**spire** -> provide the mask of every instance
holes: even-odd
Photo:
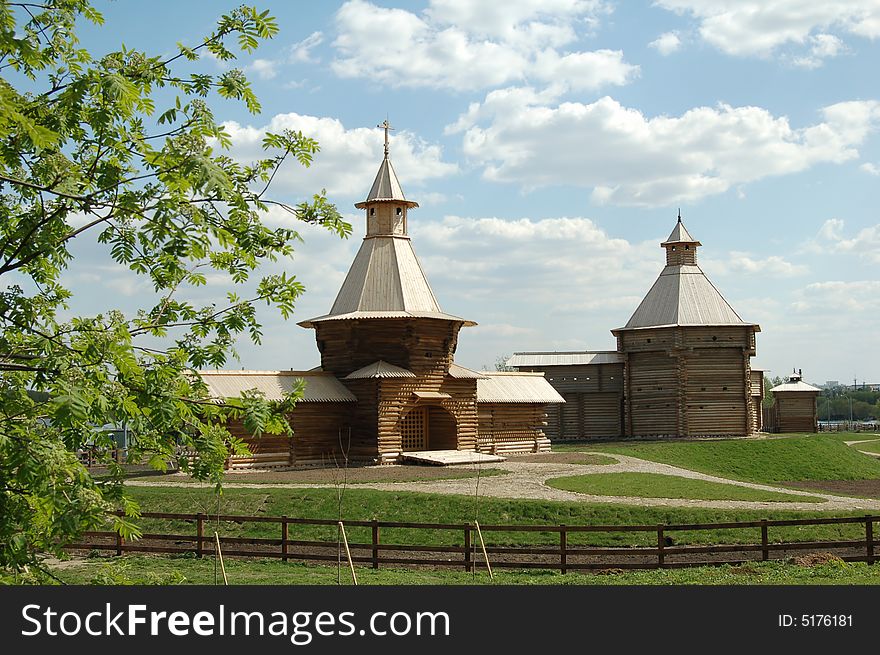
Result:
[[[377,127],[384,128],[384,157],[372,187],[365,201],[355,204],[357,208],[367,210],[367,233],[332,307],[329,314],[299,323],[303,327],[315,327],[316,323],[332,320],[371,318],[429,318],[456,321],[468,326],[476,323],[443,312],[435,297],[407,234],[407,210],[418,206],[417,202],[406,200],[390,160],[389,133],[392,128],[387,119]]]
[[[377,214],[376,210],[371,215],[368,204],[381,202],[386,203],[397,203],[403,208],[411,208],[418,207],[418,203],[406,199],[390,159],[390,152],[389,131],[394,130],[387,119],[377,126],[384,129],[384,156],[372,186],[365,200],[354,205],[360,209],[368,209],[368,217]]]
[[[395,129],[391,127],[391,126],[386,116],[386,118],[384,122],[376,126],[379,127],[384,128],[384,159],[389,159],[390,152],[389,143],[389,131]]]
[[[671,244],[688,244],[701,245],[698,241],[691,236],[685,227],[682,221],[680,208],[678,212],[677,222],[673,230],[670,234],[666,241],[660,244],[664,247]]]

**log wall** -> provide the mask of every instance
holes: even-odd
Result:
[[[405,368],[417,374],[425,374],[443,377],[447,372],[456,348],[461,322],[433,319],[413,319],[365,319],[326,321],[315,324],[316,340],[321,356],[321,368],[341,378],[358,369],[380,360]]]
[[[544,372],[546,380],[564,397],[565,404],[546,405],[546,426],[543,431],[551,441],[620,437],[623,433],[622,411],[624,374],[622,363],[606,363],[606,364],[518,367],[523,372]]]
[[[802,391],[804,392],[775,392],[774,408],[776,431],[781,433],[792,432],[818,432],[817,402],[818,392]]]
[[[760,426],[760,400],[756,403],[750,359],[755,349],[754,327],[749,326],[680,326],[665,328],[618,331],[618,350],[625,354],[624,375],[624,429],[627,436],[643,437],[664,436],[700,437],[705,436],[742,436],[757,432]]]
[[[500,455],[545,452],[550,452],[550,441],[545,435],[542,429],[545,415],[545,404],[510,403],[478,403],[479,432],[477,450],[481,452]]]

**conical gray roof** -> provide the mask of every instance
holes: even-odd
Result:
[[[313,323],[321,321],[362,318],[394,318],[417,317],[461,321],[468,326],[476,323],[446,313],[442,311],[431,289],[423,270],[408,238],[379,236],[364,239],[333,305],[329,314],[299,323],[304,327],[313,327]]]
[[[745,323],[705,275],[698,265],[666,266],[627,324],[624,329],[679,325],[747,325]]]
[[[743,321],[737,313],[695,263],[683,263],[666,266],[625,326],[619,330],[667,326],[710,325],[716,326],[733,325],[757,325]],[[663,246],[678,243],[700,245],[688,232],[679,218],[677,224]]]
[[[694,243],[699,244],[699,242],[690,235],[679,217],[677,224],[666,241],[664,241],[661,245],[676,243]]]
[[[366,207],[367,203],[379,201],[393,201],[405,204],[409,207],[418,207],[418,203],[406,199],[399,181],[389,158],[387,157],[383,159],[366,200],[355,205],[358,209]]]

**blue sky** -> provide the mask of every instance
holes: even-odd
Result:
[[[370,2],[261,2],[278,20],[281,34],[235,63],[247,72],[264,109],[259,117],[232,103],[214,102],[215,114],[233,136],[234,157],[255,157],[265,129],[296,128],[317,139],[323,149],[308,172],[292,164],[283,170],[274,188],[276,199],[294,202],[324,187],[355,228],[347,242],[307,228],[296,256],[267,270],[290,270],[307,286],[294,321],[284,322],[274,312],[263,312],[265,339],[261,348],[242,341],[235,367],[308,369],[319,362],[312,332],[294,322],[327,313],[359,245],[365,223],[353,204],[365,197],[382,156],[382,132],[374,127],[388,115],[393,126],[391,157],[407,196],[421,204],[409,219],[412,241],[443,310],[479,322],[461,333],[456,360],[475,369],[492,365],[497,356],[519,350],[608,350],[616,346],[609,330],[624,325],[663,267],[662,241],[672,229],[679,206],[690,233],[702,242],[699,264],[744,320],[761,324],[756,364],[779,376],[799,366],[808,379],[880,382],[880,216],[880,96],[875,79],[880,57],[880,1],[746,0],[668,0],[624,3],[594,0]],[[176,41],[195,44],[227,7],[220,2],[96,2],[107,24],[82,30],[82,44],[97,54],[125,44],[159,54],[173,52]],[[103,258],[96,245],[83,241],[66,280],[76,294],[73,313],[94,313],[112,304],[132,312],[150,291],[142,281]],[[229,281],[217,276],[193,296],[206,301],[224,296]],[[219,72],[222,64],[207,59],[200,66]],[[281,224],[288,219],[273,213],[267,220]]]

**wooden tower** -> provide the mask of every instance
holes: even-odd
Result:
[[[396,460],[402,452],[445,449],[475,450],[477,438],[476,384],[480,375],[455,366],[450,373],[460,328],[476,323],[442,312],[415,253],[407,229],[409,211],[419,206],[416,202],[406,199],[390,159],[387,121],[379,127],[385,127],[385,154],[367,198],[354,206],[366,212],[366,235],[329,313],[300,323],[304,327],[314,329],[323,371],[336,377],[359,399],[352,424],[352,452],[359,459]]]
[[[626,325],[612,331],[624,360],[624,431],[626,436],[640,437],[661,436],[699,437],[704,436],[741,436],[757,432],[760,422],[760,398],[754,398],[750,360],[755,353],[755,335],[760,329],[758,325],[743,321],[701,270],[697,262],[697,248],[702,245],[688,233],[679,214],[678,221],[668,239],[659,245],[666,250],[666,266]]]

